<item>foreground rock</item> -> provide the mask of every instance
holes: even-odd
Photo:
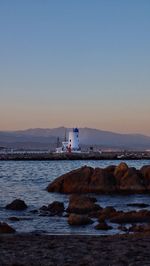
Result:
[[[107,266],[109,265],[114,266],[146,266],[150,265],[150,234],[141,234],[140,234],[107,236],[79,235],[55,235],[23,234],[17,234],[0,236],[0,265],[3,266],[20,266],[57,266]]]
[[[71,213],[68,218],[68,223],[71,225],[77,226],[81,225],[85,225],[93,223],[92,222],[92,221],[87,215],[83,215],[75,214]]]
[[[76,195],[72,195],[69,200],[69,204],[67,209],[65,210],[70,213],[83,214],[87,214],[94,213],[102,209],[98,204],[95,204],[95,199],[89,197]]]
[[[0,222],[0,234],[4,234],[13,233],[15,232],[15,229],[14,229],[6,223]]]
[[[13,201],[9,204],[5,206],[7,207],[4,208],[11,210],[19,210],[17,211],[21,210],[25,210],[27,207],[26,203],[22,200],[18,199],[17,199]]]
[[[150,191],[150,166],[143,167],[139,171],[133,167],[128,167],[128,165],[124,163],[121,163],[117,166],[110,166],[103,169],[99,168],[94,169],[91,167],[85,166],[78,169],[74,170],[59,177],[49,184],[47,188],[48,192],[72,193],[113,193],[145,193]]]

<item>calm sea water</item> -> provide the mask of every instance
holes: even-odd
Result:
[[[68,204],[68,198],[69,196],[56,193],[49,193],[45,190],[48,184],[57,177],[69,171],[80,167],[84,165],[95,167],[105,167],[112,164],[118,165],[120,161],[110,161],[104,160],[106,161],[0,161],[0,221],[5,221],[12,225],[19,232],[32,232],[36,231],[41,232],[64,234],[70,233],[95,234],[108,234],[108,232],[103,232],[94,229],[94,225],[98,222],[95,220],[94,224],[86,226],[76,227],[72,227],[68,225],[66,217],[43,217],[38,214],[32,212],[32,210],[38,209],[43,205],[47,205],[55,200],[63,201],[66,207]],[[104,195],[96,195],[98,202],[102,207],[109,206],[113,206],[117,209],[130,210],[133,208],[127,206],[128,203],[142,202],[150,204],[150,196],[148,195],[115,196]],[[6,204],[17,198],[23,199],[29,207],[26,211],[15,211],[5,210]],[[139,161],[126,161],[129,166],[133,166],[140,169],[143,165],[150,164],[150,160],[141,160]],[[23,221],[14,222],[7,220],[11,216],[22,217],[28,219]],[[113,225],[114,229],[109,232],[113,234],[118,232],[117,227]]]

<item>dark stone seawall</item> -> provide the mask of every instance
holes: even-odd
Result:
[[[150,160],[150,154],[145,153],[144,155],[142,152],[131,153],[122,155],[120,154],[122,153],[113,152],[101,153],[97,152],[85,153],[62,153],[62,154],[43,152],[44,153],[38,152],[32,152],[28,153],[28,152],[17,153],[13,152],[15,153],[1,153],[0,156],[0,160],[140,160],[145,159]]]

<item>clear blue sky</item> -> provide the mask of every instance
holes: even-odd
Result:
[[[63,125],[71,127],[75,125],[92,127],[102,129],[121,132],[137,132],[150,135],[150,17],[150,0],[45,0],[0,0],[0,130],[22,129],[33,127],[55,127]]]

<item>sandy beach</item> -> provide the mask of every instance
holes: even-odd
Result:
[[[106,236],[94,236],[60,235],[49,235],[27,234],[14,234],[10,235],[0,235],[0,266],[47,266],[61,265],[68,266],[73,265],[88,266],[115,266],[128,265],[132,266],[139,265],[150,265],[150,234],[143,234]]]

